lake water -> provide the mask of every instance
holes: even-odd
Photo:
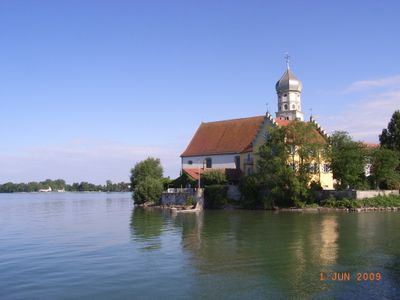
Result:
[[[0,299],[228,299],[279,299],[283,298],[344,299],[400,299],[400,212],[337,213],[276,213],[260,211],[208,211],[198,214],[183,214],[173,215],[167,211],[134,209],[130,193],[50,193],[46,194],[0,194]],[[357,273],[365,272],[376,280],[357,281]],[[332,273],[347,274],[342,281],[328,280]]]

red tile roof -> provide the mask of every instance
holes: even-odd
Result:
[[[232,169],[228,168],[229,169],[213,169],[215,172],[215,170],[219,170],[225,174],[227,179],[231,181],[236,181],[240,179],[241,171],[236,169]],[[200,179],[199,178],[199,171],[201,176],[205,172],[209,171],[209,169],[205,169],[205,170],[201,168],[200,169],[190,168],[184,168],[183,171],[185,173],[193,179],[196,180]]]
[[[208,155],[217,154],[240,153],[250,146],[256,134],[258,129],[264,121],[265,116],[257,116],[246,118],[220,121],[203,123],[200,125],[188,146],[181,156],[185,156]]]
[[[199,178],[199,173],[202,174],[204,173],[204,169],[194,169],[184,168],[183,171],[185,173],[193,179],[196,180],[200,179]]]
[[[256,135],[260,126],[264,123],[265,116],[257,116],[245,118],[220,121],[203,123],[202,122],[186,149],[181,155],[182,157],[202,155],[207,155],[224,154],[248,152],[252,151],[252,142]],[[291,121],[277,118],[275,121],[279,126],[288,126]],[[315,128],[315,137],[317,142],[326,143],[325,139]]]
[[[287,126],[290,122],[291,121],[287,120],[277,118],[276,120],[275,118],[275,122],[280,126]]]

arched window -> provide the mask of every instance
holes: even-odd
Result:
[[[286,103],[284,106],[284,110],[287,110],[288,109],[288,105]]]
[[[211,158],[207,158],[205,159],[206,163],[206,168],[212,168],[212,159]]]

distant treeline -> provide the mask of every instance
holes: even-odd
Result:
[[[114,183],[110,180],[107,180],[105,185],[98,185],[87,182],[83,182],[70,184],[66,184],[65,180],[61,179],[53,180],[48,179],[40,182],[16,183],[8,182],[0,185],[0,193],[27,192],[37,192],[42,189],[45,190],[51,188],[52,191],[63,191],[82,192],[87,191],[110,192],[130,192],[130,184],[122,182],[118,183]]]

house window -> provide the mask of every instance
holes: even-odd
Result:
[[[192,165],[193,163],[192,159],[191,161],[190,159],[188,162],[189,165]]]
[[[247,174],[250,175],[252,174],[252,168],[249,167],[247,170]]]
[[[313,174],[317,174],[318,172],[318,165],[314,163],[315,164],[311,164],[309,167],[310,172]]]
[[[238,171],[240,168],[240,156],[235,156],[235,166]]]
[[[206,168],[212,168],[212,159],[211,158],[207,158],[205,159],[206,163]]]

